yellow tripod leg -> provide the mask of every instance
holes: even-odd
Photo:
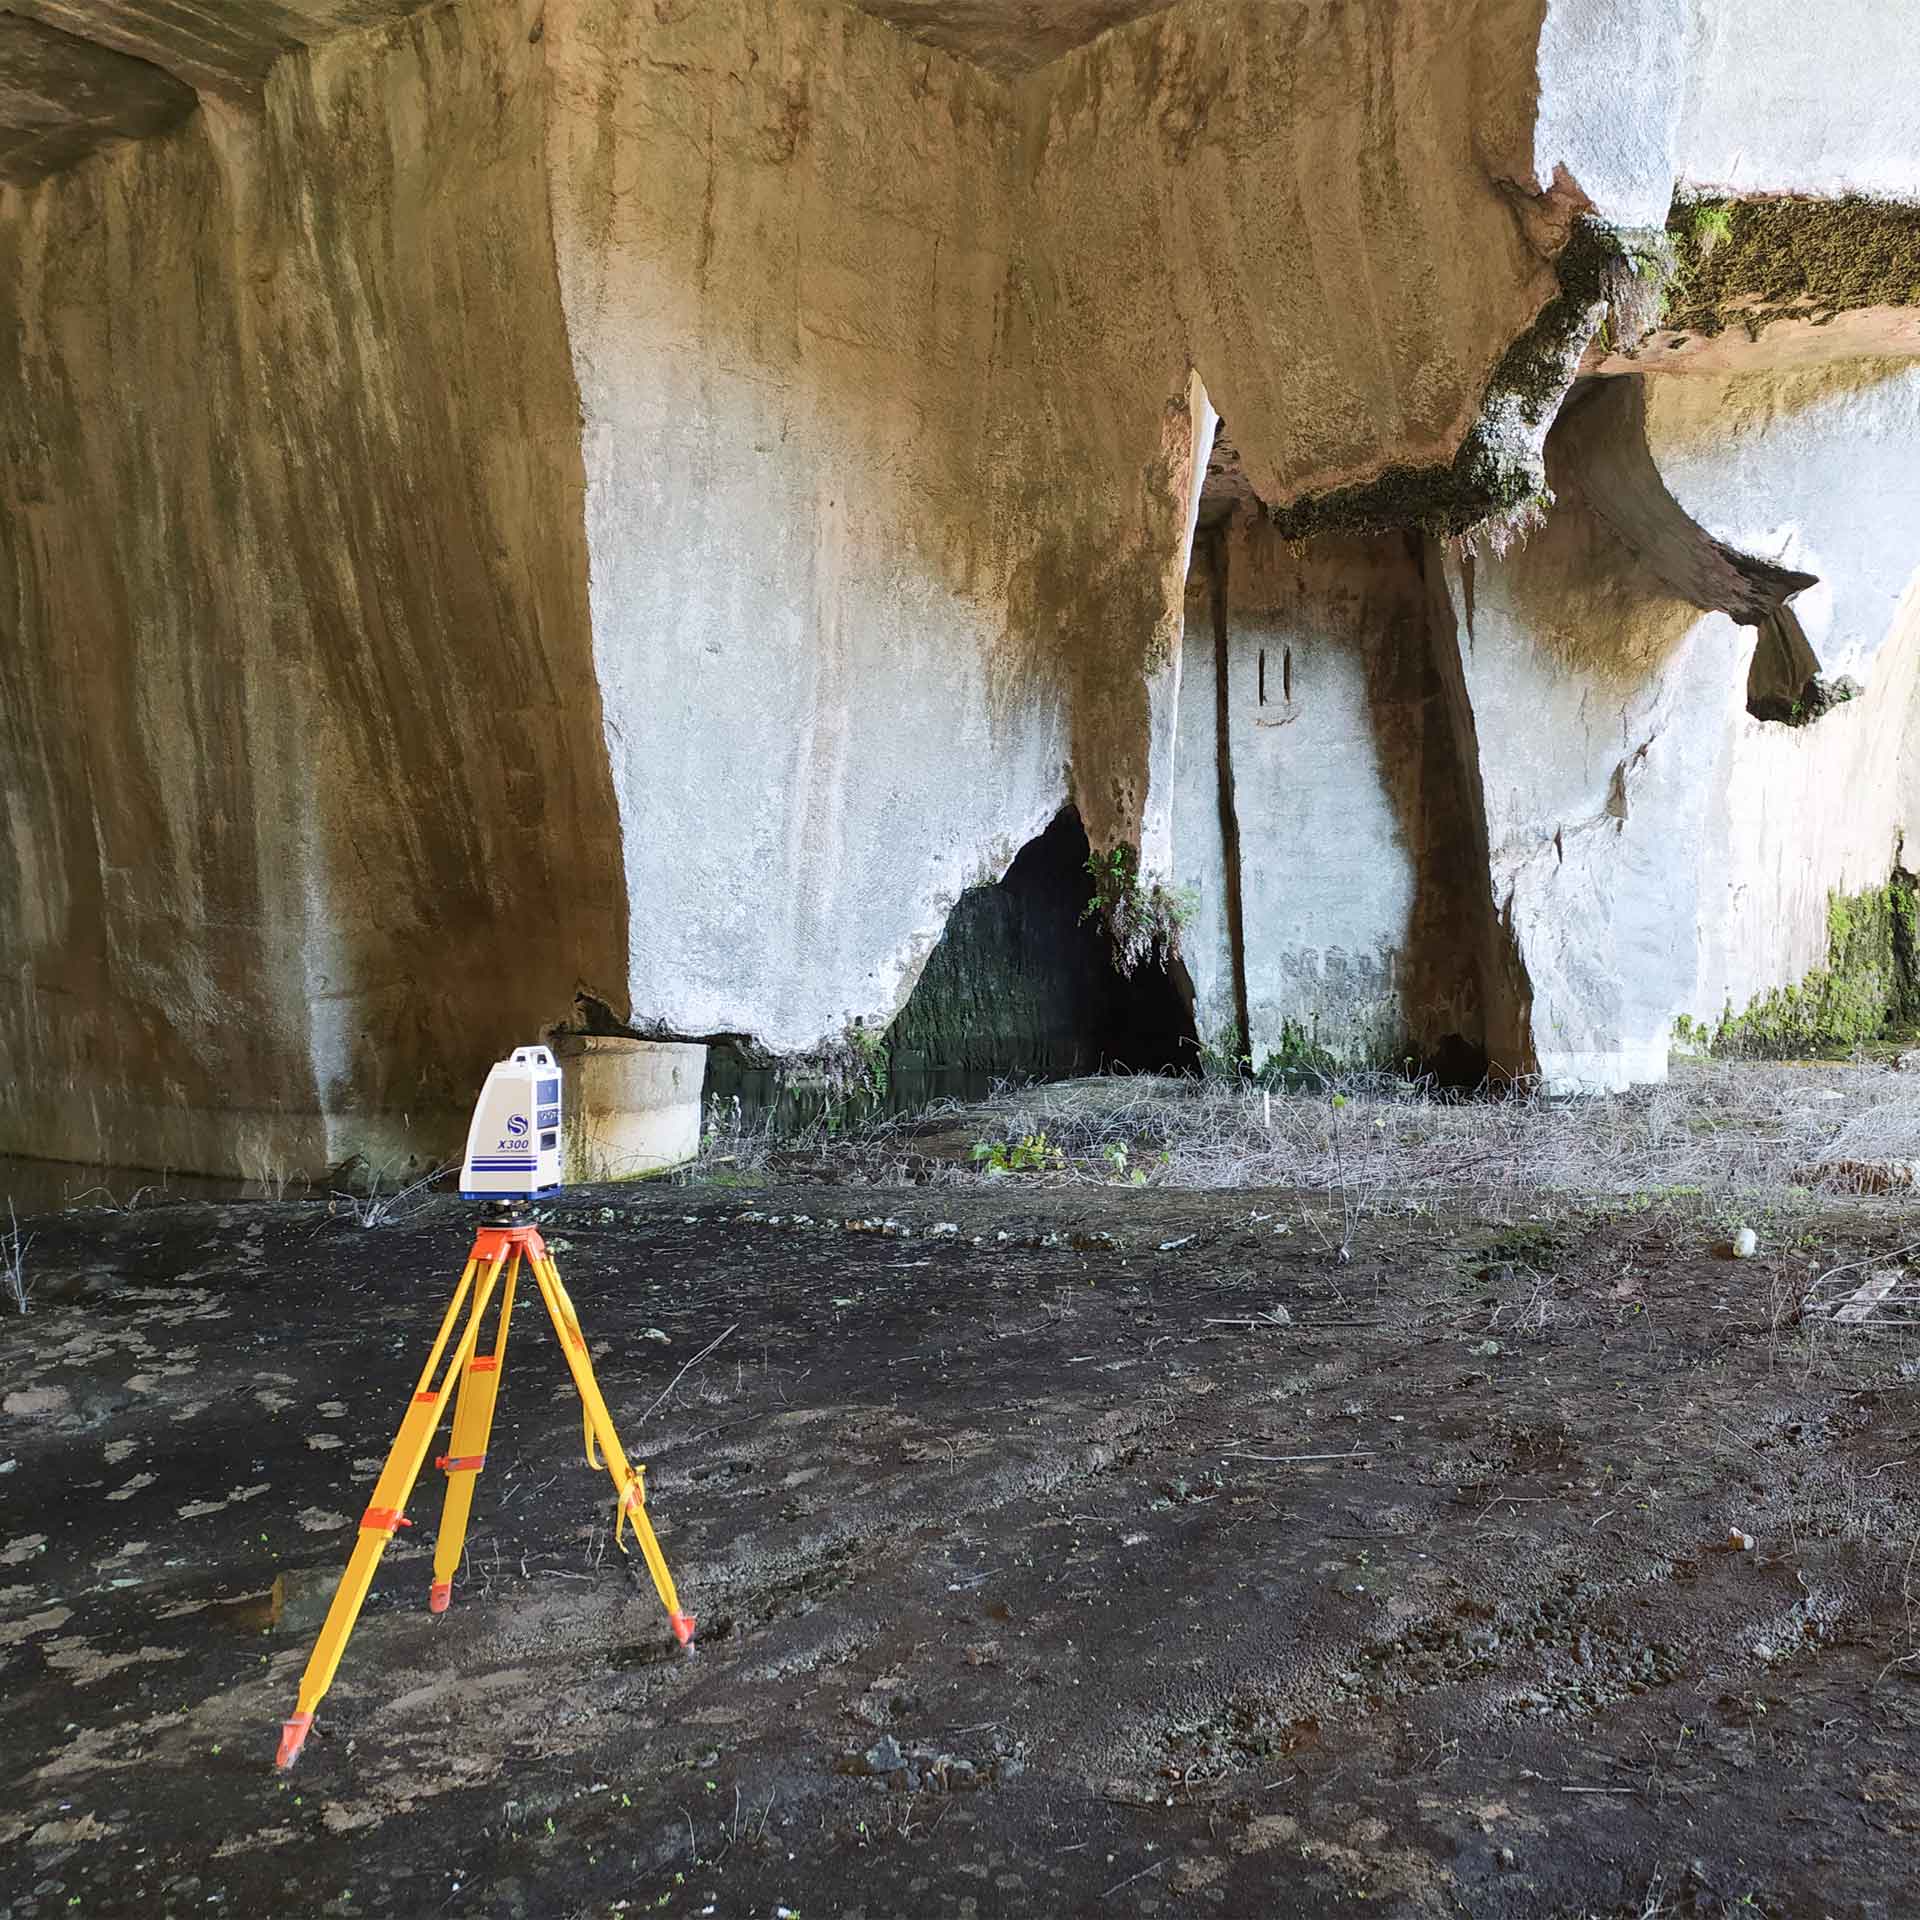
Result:
[[[275,1764],[289,1769],[300,1753],[318,1705],[332,1683],[384,1549],[404,1519],[404,1509],[437,1428],[444,1384],[464,1367],[477,1333],[479,1319],[504,1263],[504,1254],[482,1264],[476,1253],[469,1258],[360,1525],[358,1538],[301,1681],[296,1712],[284,1724]],[[477,1273],[474,1311],[437,1391],[430,1385]]]
[[[451,1581],[462,1556],[477,1476],[484,1466],[505,1354],[522,1254],[516,1246],[506,1272],[493,1351],[489,1355],[474,1354],[463,1370],[455,1405],[449,1451],[434,1463],[448,1475],[442,1519],[437,1539],[429,1606],[434,1613],[444,1612],[450,1603]]]
[[[533,1269],[583,1405],[588,1437],[588,1464],[604,1464],[616,1489],[616,1542],[625,1551],[623,1529],[630,1519],[657,1591],[681,1645],[689,1644],[695,1631],[695,1617],[682,1610],[671,1575],[646,1512],[644,1501],[644,1468],[635,1469],[628,1463],[594,1374],[586,1342],[576,1312],[550,1255],[542,1248],[532,1254]],[[592,1442],[597,1439],[603,1462],[594,1461]]]

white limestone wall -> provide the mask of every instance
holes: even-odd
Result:
[[[1447,567],[1466,684],[1474,712],[1489,845],[1489,881],[1495,913],[1507,924],[1532,993],[1525,1037],[1545,1086],[1556,1092],[1601,1092],[1665,1078],[1671,1017],[1693,985],[1698,876],[1695,860],[1729,704],[1742,702],[1751,635],[1719,614],[1701,616],[1637,585],[1610,535],[1565,513],[1507,558]]]
[[[1424,605],[1394,563],[1406,550],[1393,542],[1380,569],[1370,543],[1344,542],[1312,572],[1257,526],[1236,541],[1230,583],[1229,713],[1240,829],[1249,1021],[1255,1063],[1282,1051],[1290,1033],[1346,1062],[1394,1058],[1407,1028],[1398,971],[1414,904],[1413,856],[1389,788],[1388,754],[1404,778],[1406,738],[1397,735],[1367,682],[1381,655],[1403,646],[1424,657]]]
[[[1214,553],[1208,537],[1196,549],[1186,595],[1177,712],[1178,755],[1174,763],[1170,813],[1171,865],[1174,883],[1186,893],[1192,913],[1181,931],[1182,956],[1195,991],[1195,1030],[1202,1044],[1232,1055],[1241,1043],[1235,985],[1234,888],[1227,857],[1226,829],[1232,822],[1231,808],[1223,803],[1220,781],[1214,630]]]
[[[1260,467],[1331,485],[1406,459],[1446,458],[1473,415],[1490,368],[1553,287],[1499,180],[1528,95],[1525,0],[1466,0],[1405,36],[1385,0],[1338,19],[1235,18],[1203,5],[1140,22],[1012,88],[843,9],[791,0],[720,0],[666,17],[597,0],[559,0],[546,16],[554,241],[582,410],[594,651],[624,845],[634,1017],[677,1033],[745,1032],[775,1052],[807,1049],[897,1008],[960,889],[995,874],[1068,798],[1099,847],[1137,839],[1152,870],[1168,845],[1178,740],[1179,599],[1193,508],[1193,448],[1210,424],[1214,369],[1259,437]],[[1378,56],[1409,78],[1382,93],[1341,63]],[[1398,156],[1387,170],[1360,164],[1380,144]]]
[[[1860,194],[1899,200],[1920,199],[1920,144],[1913,136],[1911,102],[1920,92],[1920,11],[1908,0],[1719,0],[1547,0],[1537,53],[1538,103],[1533,130],[1533,185],[1544,191],[1559,177],[1586,197],[1601,216],[1624,225],[1659,226],[1676,188],[1695,195]]]
[[[1185,623],[1191,620],[1192,562],[1196,529],[1207,468],[1207,452],[1213,447],[1219,418],[1197,374],[1190,377],[1187,413],[1194,449],[1189,459],[1183,538],[1177,562],[1184,586],[1181,641],[1167,649],[1166,659],[1149,676],[1150,728],[1147,794],[1139,840],[1142,870],[1154,876],[1172,876],[1175,853],[1175,817],[1182,791],[1181,774],[1196,749],[1184,739],[1183,715],[1188,711],[1182,684],[1186,656]],[[1204,642],[1210,632],[1203,606],[1201,636]]]
[[[669,17],[568,0],[547,16],[555,245],[583,416],[592,630],[631,906],[630,985],[636,1011],[672,1032],[748,1031],[770,1050],[802,1050],[836,1034],[858,1013],[897,1005],[946,905],[967,884],[993,876],[1060,805],[1064,731],[1059,710],[1030,697],[996,712],[991,657],[1005,617],[1004,574],[988,557],[990,504],[975,482],[991,461],[995,400],[990,366],[995,289],[1006,274],[1008,124],[998,89],[861,16],[773,6],[706,7]],[[911,100],[913,72],[925,69],[930,97]],[[934,775],[958,763],[975,770],[965,782]]]
[[[1533,184],[1542,191],[1560,181],[1586,198],[1599,217],[1627,227],[1660,227],[1672,199],[1674,146],[1688,80],[1688,16],[1700,0],[1547,0],[1538,49],[1538,100],[1533,130]]]
[[[1673,494],[1715,537],[1821,577],[1793,603],[1825,672],[1852,676],[1866,688],[1863,696],[1801,729],[1755,721],[1739,706],[1727,712],[1699,856],[1698,973],[1682,1009],[1709,1023],[1825,962],[1828,896],[1884,885],[1904,835],[1910,861],[1920,850],[1913,742],[1920,657],[1920,365],[1856,363],[1792,374],[1652,382],[1649,397],[1649,443]]]
[[[1685,86],[1673,139],[1674,182],[1692,193],[1746,195],[1775,193],[1862,194],[1898,200],[1920,199],[1920,142],[1914,135],[1912,102],[1920,91],[1920,12],[1910,0],[1774,0],[1689,0],[1690,24],[1684,47]]]
[[[677,1033],[743,1032],[772,1052],[809,1049],[898,1009],[961,889],[991,878],[1071,798],[1098,845],[1167,838],[1148,793],[1174,751],[1172,687],[1196,433],[1211,428],[1204,393],[1183,363],[1141,364],[1091,406],[1059,403],[1034,345],[1034,275],[1017,259],[1014,97],[999,81],[841,7],[731,0],[665,17],[596,0],[567,0],[547,13],[555,245],[582,408],[595,658],[624,841],[635,1018]]]
[[[1885,884],[1903,835],[1916,832],[1914,734],[1920,666],[1920,368],[1854,363],[1825,370],[1648,381],[1648,444],[1669,491],[1706,531],[1729,545],[1821,576],[1795,603],[1824,667],[1862,679],[1865,695],[1803,728],[1755,721],[1744,710],[1754,631],[1673,601],[1624,546],[1576,504],[1562,507],[1523,548],[1448,569],[1478,745],[1495,911],[1507,918],[1532,994],[1529,1036],[1545,1081],[1562,1090],[1602,1090],[1665,1077],[1670,1020],[1680,1012],[1710,1023],[1825,961],[1828,896]]]
[[[1181,764],[1175,815],[1175,878],[1195,889],[1199,910],[1184,944],[1203,1038],[1230,1034],[1239,1019],[1225,824],[1236,843],[1240,949],[1251,1057],[1258,1068],[1305,1047],[1347,1065],[1398,1063],[1408,1051],[1456,1034],[1474,1043],[1481,1036],[1470,939],[1461,912],[1469,877],[1451,740],[1430,658],[1430,612],[1418,549],[1402,538],[1316,540],[1296,548],[1259,518],[1241,516],[1196,567],[1182,671]],[[1232,805],[1222,807],[1218,657],[1209,592],[1213,565],[1226,567],[1226,728]]]
[[[590,1035],[568,1035],[559,1040],[555,1051],[565,1074],[563,1177],[570,1184],[643,1178],[689,1161],[699,1152],[707,1049],[703,1046]]]

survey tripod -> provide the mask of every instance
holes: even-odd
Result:
[[[449,1451],[434,1462],[448,1476],[428,1604],[434,1613],[450,1606],[452,1578],[462,1556],[477,1476],[484,1466],[506,1354],[510,1320],[522,1266],[532,1272],[581,1400],[587,1465],[607,1470],[616,1488],[615,1539],[623,1553],[629,1520],[678,1641],[685,1646],[694,1635],[695,1619],[683,1611],[644,1505],[644,1468],[629,1465],[596,1380],[578,1316],[542,1237],[523,1203],[503,1200],[488,1209],[359,1527],[358,1538],[303,1676],[295,1713],[283,1725],[276,1766],[290,1768],[302,1749],[319,1703],[331,1685],[385,1549],[399,1528],[413,1525],[403,1514],[442,1418],[442,1405],[456,1382]],[[483,1322],[498,1295],[498,1316],[490,1352],[478,1351]]]

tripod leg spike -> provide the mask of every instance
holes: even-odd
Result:
[[[682,1610],[673,1579],[651,1524],[644,1499],[644,1470],[635,1469],[620,1505],[622,1514],[629,1519],[658,1594],[682,1646],[689,1644],[693,1636],[695,1617]]]

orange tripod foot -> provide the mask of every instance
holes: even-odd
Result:
[[[428,1609],[435,1614],[444,1613],[450,1605],[451,1591],[451,1580],[433,1582],[430,1587]]]
[[[670,1617],[673,1630],[679,1643],[683,1646],[690,1644],[694,1636],[696,1620],[694,1615],[676,1611]]]
[[[281,1770],[290,1769],[299,1756],[313,1721],[313,1713],[295,1713],[284,1723],[276,1759],[276,1767]]]

